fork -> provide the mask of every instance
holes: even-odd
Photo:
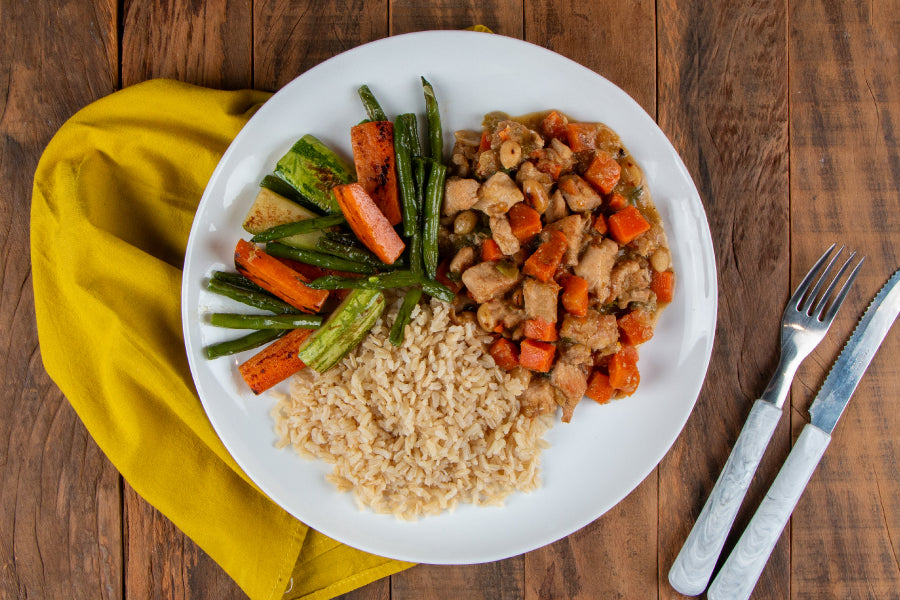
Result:
[[[689,596],[699,595],[706,588],[735,517],[763,454],[780,419],[790,385],[799,365],[824,338],[856,277],[864,258],[859,261],[835,295],[835,287],[857,254],[852,252],[820,295],[821,289],[844,248],[842,247],[828,260],[836,244],[832,244],[808,272],[790,299],[782,317],[780,360],[775,372],[762,395],[754,404],[731,453],[708,499],[669,572],[669,581],[675,590]]]

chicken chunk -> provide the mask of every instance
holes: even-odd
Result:
[[[450,272],[457,273],[461,273],[470,267],[475,263],[476,255],[475,249],[471,246],[465,246],[459,250],[449,264],[448,269]]]
[[[512,206],[524,200],[524,194],[510,177],[506,173],[499,171],[492,175],[484,183],[479,190],[479,198],[473,207],[491,216],[506,214]]]
[[[559,360],[551,371],[550,382],[558,391],[558,401],[563,409],[562,421],[567,423],[571,421],[576,406],[583,397],[587,389],[589,371],[585,366],[568,362],[564,360]]]
[[[529,385],[520,398],[521,410],[522,414],[527,417],[532,418],[542,414],[548,414],[554,411],[557,405],[555,391],[548,379],[541,377],[532,379]]]
[[[572,266],[577,265],[582,243],[584,222],[581,215],[575,214],[563,218],[545,227],[545,231],[558,230],[565,234],[568,244],[566,252],[563,258],[563,263],[567,266]]]
[[[649,287],[651,280],[650,268],[633,259],[620,261],[612,268],[610,276],[610,288],[607,302],[617,301],[620,307],[625,308],[631,301],[646,302],[650,296]]]
[[[446,181],[442,213],[445,216],[452,216],[462,211],[472,208],[478,201],[478,192],[481,185],[479,182],[473,179],[464,179],[455,177],[451,177]]]
[[[569,214],[567,207],[565,198],[561,191],[557,189],[550,197],[548,206],[543,215],[545,222],[549,224],[559,220],[565,217]]]
[[[520,244],[517,238],[513,233],[509,220],[505,214],[495,216],[491,216],[489,221],[492,237],[497,244],[504,255],[509,256],[517,253],[520,249]]]
[[[558,310],[558,295],[561,287],[552,280],[545,283],[540,282],[528,276],[523,283],[525,313],[528,318],[540,318],[549,323],[556,323]]]
[[[574,269],[575,274],[587,281],[590,291],[600,298],[604,298],[608,296],[611,272],[619,249],[617,242],[607,238],[598,245],[592,243],[587,249]]]
[[[516,175],[516,182],[521,186],[528,180],[535,180],[542,184],[548,192],[553,183],[553,179],[549,174],[539,171],[533,162],[529,161],[525,161],[521,165]]]
[[[526,317],[525,311],[502,299],[494,299],[479,306],[476,315],[478,324],[487,332],[494,332],[497,326],[502,324],[505,329],[512,330],[522,322]]]
[[[573,342],[584,346],[592,351],[603,349],[618,340],[618,330],[616,318],[612,315],[604,315],[594,310],[588,310],[586,315],[582,317],[566,314],[562,322],[559,333],[561,339]]]
[[[579,176],[574,174],[561,176],[558,185],[561,190],[570,209],[575,212],[591,211],[598,207],[602,204],[602,198],[589,183]]]
[[[492,299],[503,295],[517,285],[521,279],[519,272],[514,266],[510,270],[500,268],[493,262],[482,262],[468,269],[462,273],[461,279],[476,303],[482,304]]]

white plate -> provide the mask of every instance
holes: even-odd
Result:
[[[274,501],[306,524],[341,542],[382,556],[418,562],[456,564],[492,561],[523,553],[567,536],[599,517],[629,494],[656,466],[675,440],[691,412],[707,370],[716,322],[717,286],[711,238],[701,200],[679,156],[653,120],[622,90],[588,69],[540,47],[497,35],[469,32],[424,32],[388,38],[345,52],[304,73],[273,96],[246,125],[227,150],[209,182],[196,214],[186,253],[182,293],[182,314],[187,353],[200,399],[221,440],[244,471]],[[350,495],[337,493],[324,477],[330,466],[301,458],[290,449],[278,450],[269,412],[275,401],[269,396],[255,397],[242,383],[235,367],[251,353],[207,362],[202,353],[203,346],[239,334],[206,326],[201,315],[210,310],[234,310],[236,304],[206,292],[203,285],[212,269],[233,269],[231,256],[237,239],[245,235],[239,226],[257,191],[258,182],[300,135],[311,133],[350,157],[349,127],[365,117],[356,89],[367,83],[389,115],[424,111],[419,75],[425,76],[436,88],[448,148],[454,129],[479,129],[483,114],[496,109],[517,115],[553,107],[582,120],[605,122],[616,131],[644,170],[670,240],[677,279],[675,299],[663,314],[653,340],[641,347],[640,367],[643,378],[636,395],[604,406],[585,400],[579,405],[572,424],[557,424],[546,436],[552,447],[542,455],[543,487],[535,493],[511,495],[503,508],[460,507],[454,512],[409,523],[358,509]]]

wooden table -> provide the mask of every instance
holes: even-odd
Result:
[[[550,546],[497,563],[469,566],[419,566],[344,596],[352,600],[571,598],[675,598],[665,574],[707,496],[756,397],[761,393],[777,361],[778,317],[792,289],[820,251],[835,240],[868,255],[863,273],[828,337],[799,370],[787,410],[737,523],[744,526],[808,417],[807,408],[826,371],[871,296],[900,264],[900,53],[900,1],[642,0],[502,0],[491,2],[376,0],[351,2],[232,0],[94,0],[0,0],[0,249],[0,378],[0,598],[244,598],[226,574],[164,517],[140,499],[104,457],[43,368],[35,328],[28,241],[31,180],[42,149],[64,120],[89,102],[148,78],[169,77],[213,87],[275,90],[324,59],[368,41],[410,31],[461,28],[481,22],[499,34],[524,39],[574,59],[623,87],[654,117],[681,154],[703,197],[715,246],[720,291],[717,336],[706,383],[685,429],[659,467],[623,502],[588,527]],[[868,371],[756,589],[755,598],[900,598],[900,334],[895,328]]]

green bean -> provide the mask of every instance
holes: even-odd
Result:
[[[415,306],[417,305],[422,295],[422,290],[418,288],[412,288],[407,291],[402,304],[398,312],[390,331],[389,338],[390,342],[395,346],[402,345],[405,335],[405,330]]]
[[[343,224],[347,221],[342,214],[335,214],[278,225],[267,229],[252,237],[250,241],[257,242],[266,242],[289,237],[293,235],[311,232]]]
[[[372,266],[337,257],[319,252],[295,248],[275,242],[266,245],[266,252],[272,256],[291,259],[300,262],[324,268],[363,274],[370,274],[376,272]]]
[[[326,237],[322,237],[316,243],[316,248],[322,252],[330,255],[373,267],[380,270],[390,270],[399,268],[404,265],[404,262],[398,259],[394,264],[388,264],[383,262],[374,254],[366,248],[342,244],[329,239]]]
[[[422,280],[421,285],[422,289],[428,294],[433,297],[449,303],[453,301],[455,297],[455,293],[448,287],[436,281],[430,280]]]
[[[261,293],[274,297],[268,291],[252,282],[251,280],[238,273],[219,271],[214,271],[211,276],[211,279],[227,283]]]
[[[408,113],[399,116],[395,119],[394,134],[394,145],[397,180],[403,211],[403,236],[410,237],[416,231],[418,223],[418,207],[416,203],[415,183],[413,179],[412,162],[412,154],[409,121],[416,118],[414,114]]]
[[[307,285],[314,289],[324,289],[328,290],[343,289],[383,289],[405,287],[422,283],[422,277],[408,270],[399,270],[387,273],[358,278],[334,276],[325,276],[315,279]]]
[[[301,312],[300,311],[281,300],[259,292],[241,287],[222,281],[214,279],[210,279],[207,284],[207,289],[210,291],[250,306],[278,314],[295,314]]]
[[[418,118],[414,113],[410,113],[412,116],[408,120],[407,124],[408,128],[408,139],[410,146],[410,150],[413,157],[420,157],[424,156],[424,153],[420,137],[418,131]]]
[[[236,329],[247,329],[266,330],[270,329],[285,330],[302,328],[311,329],[319,327],[322,323],[322,317],[314,315],[258,315],[227,313],[212,313],[210,317],[210,324],[217,327]]]
[[[424,77],[421,77],[425,99],[426,109],[426,120],[428,124],[428,137],[430,145],[430,155],[432,159],[438,163],[442,163],[443,144],[442,127],[439,109],[433,87]]]
[[[420,226],[409,239],[409,250],[408,255],[409,269],[418,275],[424,275],[423,258],[423,236]]]
[[[204,349],[207,359],[214,359],[223,356],[231,355],[261,346],[282,336],[286,332],[279,330],[259,330],[237,339],[225,341],[207,346]]]
[[[376,98],[367,85],[362,85],[358,90],[358,94],[363,103],[365,109],[370,121],[386,121],[387,118]]]
[[[325,231],[325,237],[342,245],[360,248],[364,247],[354,234],[343,230],[336,231]]]
[[[425,196],[423,234],[423,257],[425,272],[429,279],[435,279],[439,258],[438,238],[440,226],[439,219],[444,190],[444,183],[447,170],[446,166],[438,163],[432,164]]]

